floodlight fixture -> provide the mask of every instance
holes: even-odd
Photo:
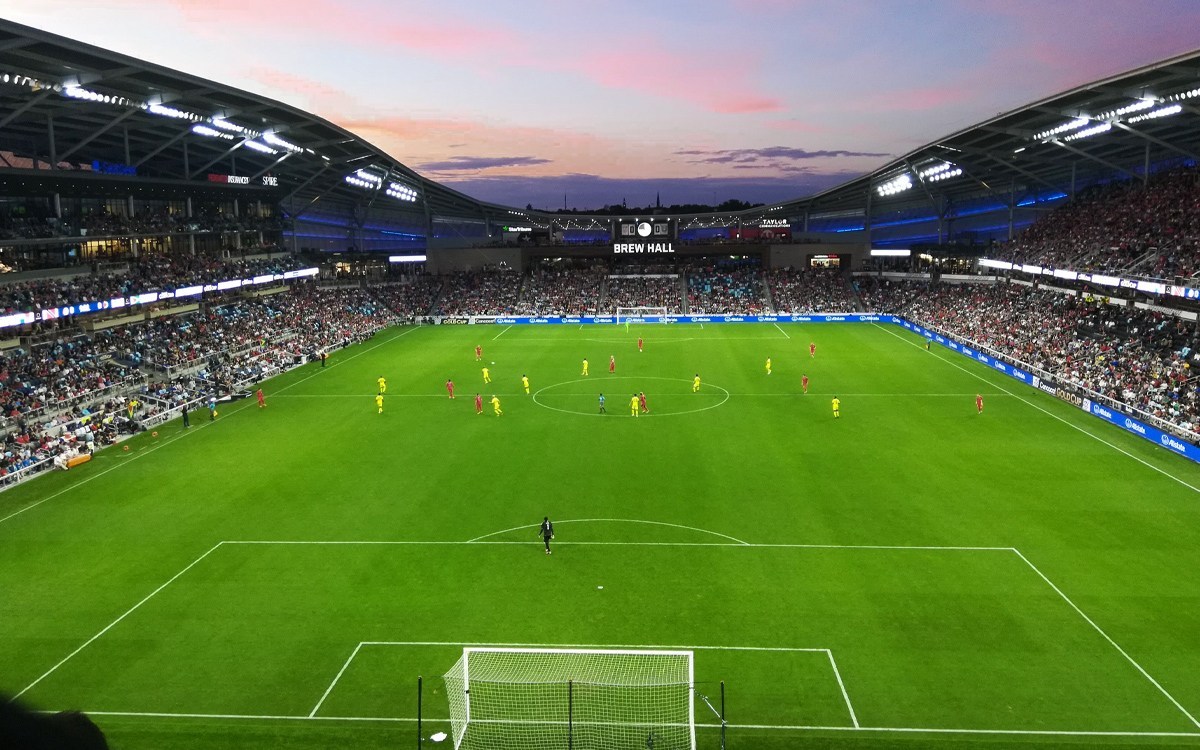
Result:
[[[256,141],[250,140],[246,140],[240,145],[265,154],[276,155],[279,153],[277,150]]]
[[[1110,131],[1113,125],[1109,122],[1104,122],[1076,132],[1063,138],[1063,142],[1069,142],[1078,140],[1101,134]]]
[[[912,188],[913,184],[911,177],[908,173],[904,173],[877,186],[877,193],[882,197],[894,195]]]
[[[234,136],[228,133],[222,132],[204,124],[196,124],[191,128],[192,132],[202,136],[218,138],[228,140],[233,140]]]
[[[1178,104],[1174,104],[1151,111],[1128,119],[1128,124],[1133,124],[1144,121],[1179,114],[1182,110],[1182,106]]]
[[[292,152],[297,152],[306,151],[311,154],[314,153],[311,149],[305,149],[277,136],[274,132],[268,131],[261,136],[263,140],[272,145],[286,150]]]
[[[1072,120],[1035,135],[1033,140],[1045,140],[1062,133],[1085,127],[1091,123],[1090,119],[1086,117],[1078,117]]]

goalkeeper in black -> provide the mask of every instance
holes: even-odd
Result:
[[[539,534],[543,539],[545,546],[545,552],[547,555],[551,555],[550,542],[554,537],[553,523],[545,516],[544,519],[539,528]]]

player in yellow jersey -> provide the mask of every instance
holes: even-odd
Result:
[[[378,393],[382,395],[386,393],[387,384],[386,383],[386,379],[382,376],[380,376],[377,381],[378,385]]]
[[[582,376],[588,376],[589,372],[589,365],[588,361],[585,357],[582,361]]]
[[[772,362],[770,357],[768,357],[765,364],[766,374],[768,375],[772,374]]]
[[[639,417],[640,407],[640,403],[639,399],[638,394],[634,393],[632,397],[630,402],[631,410],[631,415],[635,417]]]
[[[699,391],[701,386],[701,378],[697,372],[693,380],[692,388],[692,392],[694,393]]]
[[[383,414],[383,409],[384,395],[380,394],[375,397],[375,400],[379,414]]]
[[[835,396],[832,400],[832,409],[834,418],[840,418],[840,399]]]
[[[488,367],[482,367],[483,382],[486,384],[491,382],[490,371]]]
[[[493,395],[490,402],[493,407],[495,415],[500,416],[503,414],[498,396]]]
[[[522,384],[524,388],[526,394],[530,394],[530,387],[529,380],[527,375],[522,375]]]

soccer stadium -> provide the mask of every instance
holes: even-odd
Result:
[[[1197,747],[1200,738],[1200,342],[1200,49],[1057,92],[941,136],[828,189],[734,210],[555,211],[481,200],[428,175],[331,120],[267,96],[7,20],[0,23],[0,576],[0,747],[156,748],[915,748]]]

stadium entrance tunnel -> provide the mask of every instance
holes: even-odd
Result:
[[[648,413],[640,414],[640,418],[683,415],[701,413],[724,405],[730,398],[730,392],[722,387],[702,382],[699,392],[692,392],[692,379],[645,376],[617,376],[599,373],[592,376],[546,386],[533,393],[534,402],[544,408],[562,413],[607,418],[630,417],[630,401],[633,394],[645,392],[647,401]],[[605,396],[605,413],[600,412],[599,395]]]

